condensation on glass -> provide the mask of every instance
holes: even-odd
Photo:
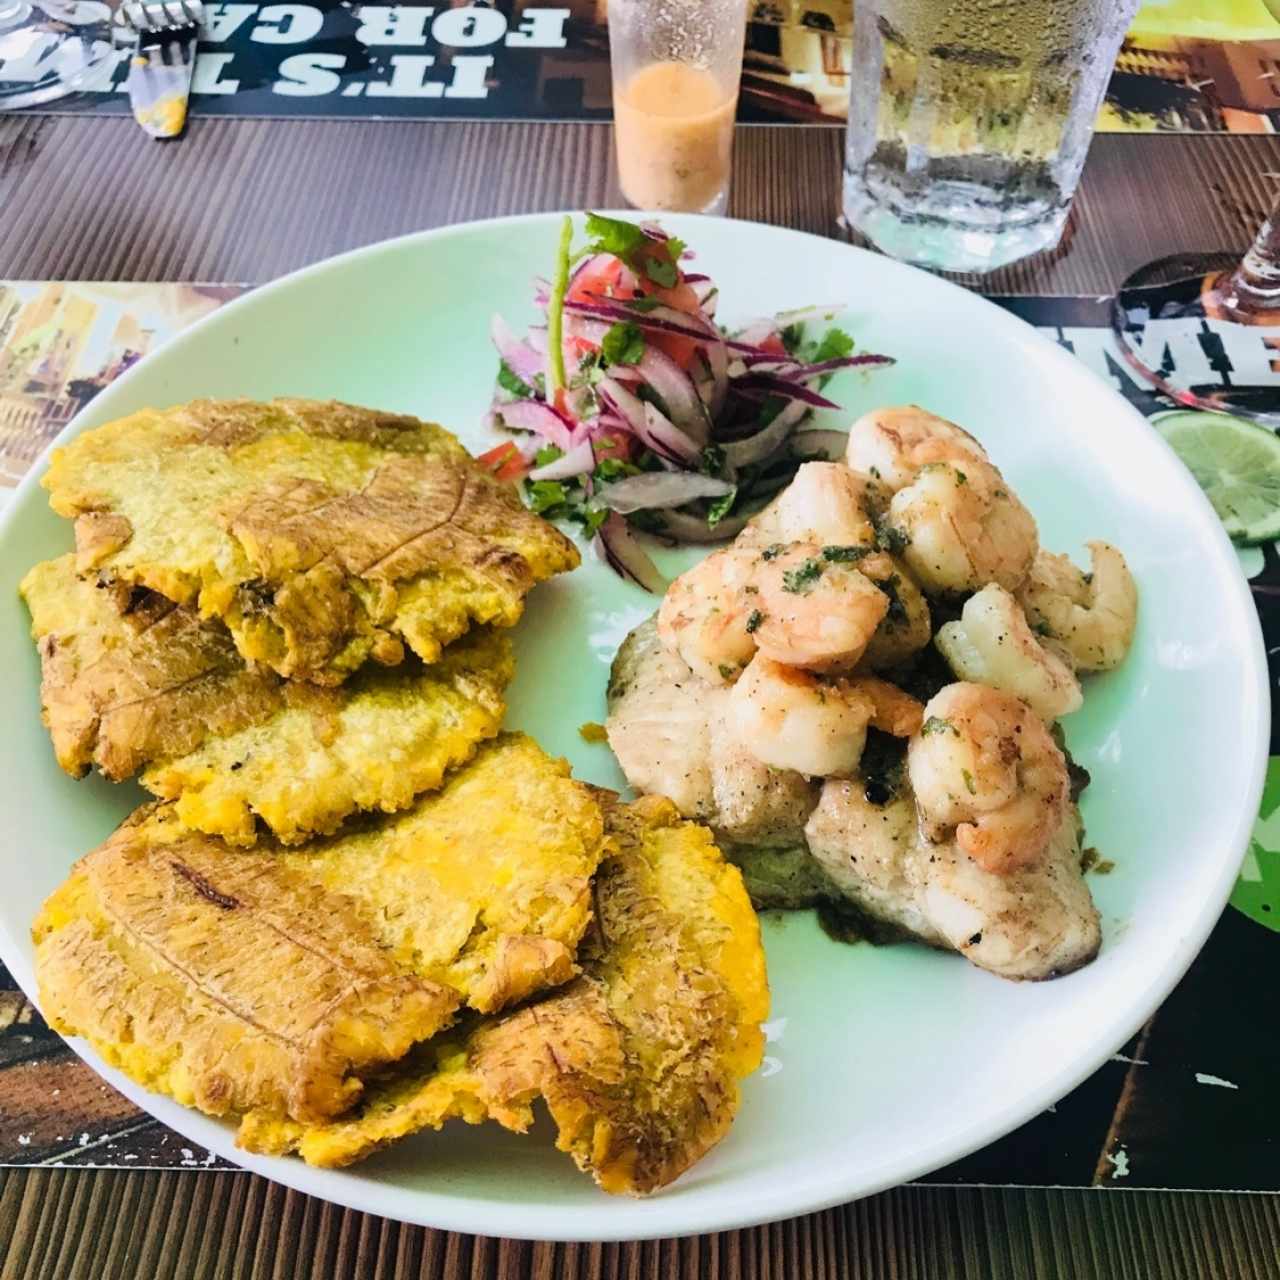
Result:
[[[1138,0],[860,0],[856,6],[843,202],[849,222],[891,256],[932,268],[983,272],[1054,245],[1061,235],[1116,55]]]

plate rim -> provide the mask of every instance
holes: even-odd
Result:
[[[732,1202],[700,1220],[678,1200],[678,1189],[641,1202],[620,1200],[603,1206],[614,1210],[581,1233],[544,1230],[536,1220],[549,1214],[545,1208],[506,1200],[501,1207],[510,1222],[494,1223],[491,1202],[385,1184],[339,1171],[314,1169],[290,1157],[258,1157],[234,1148],[233,1128],[122,1078],[79,1038],[63,1038],[76,1054],[147,1114],[236,1164],[301,1192],[360,1211],[445,1230],[532,1240],[598,1242],[669,1238],[744,1228],[830,1208],[905,1183],[1002,1137],[1075,1088],[1139,1029],[1183,977],[1225,909],[1239,870],[1226,851],[1238,848],[1242,857],[1258,811],[1269,754],[1270,683],[1260,622],[1232,545],[1207,499],[1187,476],[1187,498],[1207,516],[1212,547],[1226,572],[1217,574],[1241,611],[1253,661],[1240,679],[1253,685],[1247,708],[1253,719],[1251,775],[1243,780],[1241,809],[1229,832],[1218,835],[1222,861],[1210,895],[1204,899],[1194,927],[1179,937],[1143,993],[1105,1021],[1107,1051],[1077,1057],[1044,1079],[994,1126],[987,1120],[884,1161],[854,1186],[840,1182],[837,1170],[825,1172],[820,1190],[814,1177],[792,1181],[766,1204]],[[635,219],[649,217],[701,224],[711,230],[726,223],[789,239],[799,238],[822,250],[878,260],[877,268],[913,280],[924,278],[946,295],[979,307],[995,327],[1037,350],[1061,372],[1096,383],[1114,403],[1117,417],[1148,433],[1155,448],[1177,457],[1141,413],[1094,371],[1022,320],[982,295],[953,282],[857,246],[816,233],[751,220],[602,209],[603,213]],[[157,350],[173,357],[187,342],[200,342],[205,327],[224,323],[260,298],[380,255],[511,225],[553,224],[567,214],[578,219],[584,211],[563,209],[471,220],[418,231],[349,249],[260,284],[183,330]],[[33,488],[39,488],[52,451],[76,436],[128,389],[152,357],[147,356],[74,416],[34,461],[0,513],[0,550],[6,545]],[[0,957],[38,1008],[26,964],[9,962],[22,946],[0,919]],[[328,1186],[331,1173],[346,1175]],[[562,1220],[575,1210],[559,1210]]]

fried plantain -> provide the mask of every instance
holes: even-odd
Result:
[[[254,1116],[242,1127],[239,1141],[250,1150],[277,1153],[296,1151],[316,1165],[339,1166],[361,1159],[388,1142],[457,1117],[476,1124],[489,1118],[519,1133],[530,1127],[535,1100],[544,1099],[558,1128],[558,1144],[608,1192],[643,1195],[669,1184],[725,1135],[739,1106],[739,1081],[761,1063],[768,993],[759,927],[737,870],[724,861],[705,828],[682,821],[670,801],[650,796],[631,805],[607,804],[611,848],[594,881],[595,922],[581,949],[583,976],[537,1002],[498,1018],[473,1019],[418,1050],[369,1088],[356,1111],[319,1125]]]
[[[42,1009],[57,1031],[84,1036],[105,1059],[139,1082],[213,1114],[272,1116],[312,1122],[339,1114],[359,1098],[368,1075],[447,1025],[460,1005],[493,1012],[574,975],[573,954],[590,915],[590,880],[605,842],[600,801],[527,737],[505,734],[452,776],[443,791],[392,817],[368,820],[361,830],[287,851],[266,840],[249,853],[184,829],[171,805],[145,805],[100,847],[84,857],[44,906],[33,928]]]
[[[400,662],[406,645],[428,664],[475,621],[512,626],[532,585],[579,563],[574,544],[524,507],[514,489],[492,478],[444,428],[409,417],[329,402],[279,398],[269,403],[203,400],[163,411],[146,410],[87,432],[54,453],[44,483],[55,511],[76,520],[77,567],[131,587],[144,587],[227,623],[240,654],[286,676],[335,685],[371,657],[389,666]]]
[[[42,661],[41,709],[62,768],[79,777],[92,765],[117,782],[146,766],[140,781],[157,797],[176,800],[178,816],[189,826],[242,845],[254,843],[260,818],[284,844],[334,831],[345,817],[359,809],[399,810],[421,792],[437,787],[447,770],[468,760],[480,742],[497,734],[505,707],[502,695],[515,670],[509,640],[493,628],[477,628],[455,643],[429,668],[412,659],[394,669],[367,667],[337,689],[284,681],[268,670],[248,671],[223,627],[148,591],[118,607],[99,580],[77,576],[71,554],[33,567],[22,583]]]

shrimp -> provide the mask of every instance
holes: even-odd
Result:
[[[713,553],[671,583],[658,612],[658,633],[663,644],[682,659],[692,671],[714,684],[731,683],[754,655],[756,646],[749,624],[753,614],[752,594],[747,591],[758,560],[758,552],[734,546]]]
[[[828,680],[757,654],[730,693],[730,716],[744,747],[761,763],[778,770],[791,770],[809,776],[850,776],[858,769],[875,706],[870,697],[843,680]]]
[[[1079,671],[1091,672],[1109,670],[1119,665],[1129,650],[1136,625],[1138,599],[1136,585],[1121,551],[1103,541],[1088,542],[1092,572],[1086,576],[1065,556],[1041,551],[1034,560],[1028,577],[1017,594],[1030,622],[1065,647]]]
[[[754,570],[755,606],[748,619],[754,641],[761,653],[779,663],[820,671],[853,669],[890,608],[890,598],[845,558],[857,549],[803,542],[770,547],[756,553],[758,562]]]
[[[958,680],[982,684],[1011,693],[1025,701],[1043,719],[1050,722],[1081,707],[1083,699],[1080,685],[1070,665],[1039,642],[1020,606],[1011,594],[994,582],[972,596],[964,606],[960,620],[945,624],[938,632],[934,642]]]
[[[873,677],[822,677],[776,662],[759,653],[748,665],[729,695],[729,717],[744,747],[762,763],[779,770],[789,770],[812,777],[849,777],[857,770],[862,755],[868,726],[905,738],[919,730],[923,716],[922,704],[891,684]]]
[[[921,466],[947,461],[987,460],[987,454],[979,442],[961,427],[913,405],[874,409],[856,421],[850,429],[845,459],[851,469],[879,481],[894,493],[913,483]]]
[[[1039,863],[1068,809],[1069,783],[1066,762],[1043,721],[1022,701],[1010,694],[965,681],[945,687],[926,704],[923,728],[908,746],[908,771],[925,833],[931,840],[944,840],[954,831],[955,843],[983,869],[1001,875]]]
[[[802,465],[791,482],[773,502],[750,523],[738,541],[763,547],[775,543],[806,541],[835,546],[874,547],[876,535],[874,526],[864,505],[867,495],[865,477],[857,476],[841,463],[810,462]]]
[[[864,558],[858,566],[863,575],[875,583],[888,598],[889,608],[868,644],[859,667],[874,671],[882,671],[901,665],[929,644],[932,634],[932,624],[929,606],[914,577],[897,558],[886,552]]]
[[[921,730],[925,710],[919,701],[888,681],[870,676],[856,675],[843,682],[872,703],[873,711],[870,726],[895,737],[910,738]]]
[[[976,456],[959,462],[930,462],[921,468],[913,481],[894,495],[889,508],[889,524],[907,540],[902,555],[926,592],[942,595],[970,593],[994,581],[1013,591],[1025,580],[1039,546],[1035,519],[1005,484],[997,468]]]

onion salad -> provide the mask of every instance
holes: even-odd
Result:
[[[637,533],[679,543],[710,543],[730,539],[789,482],[803,461],[843,455],[843,432],[804,429],[814,408],[840,408],[822,392],[835,371],[890,365],[888,356],[855,353],[852,337],[830,323],[840,308],[818,307],[783,313],[730,332],[717,323],[718,287],[691,268],[693,253],[654,223],[639,224],[588,213],[585,246],[574,250],[572,219],[565,217],[553,278],[534,282],[542,319],[519,336],[497,315],[490,331],[500,362],[489,422],[510,437],[479,458],[499,479],[520,485],[528,507],[548,518],[580,525],[602,559],[622,576],[656,593],[666,586]]]

